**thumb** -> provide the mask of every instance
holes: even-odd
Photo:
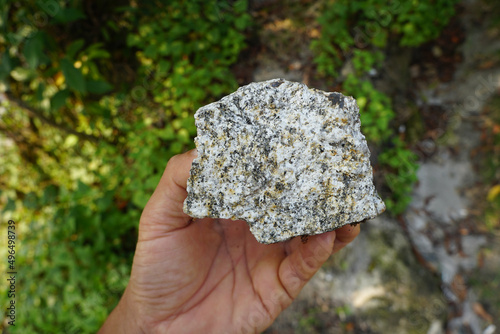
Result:
[[[187,179],[189,178],[191,165],[193,160],[197,155],[197,151],[194,149],[183,154],[177,155],[171,158],[168,162],[161,179],[153,194],[149,200],[141,216],[139,230],[141,239],[147,239],[160,237],[165,234],[184,227],[188,225],[191,218],[183,212],[183,203],[187,195]]]

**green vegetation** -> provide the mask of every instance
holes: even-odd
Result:
[[[250,25],[246,1],[139,2],[132,6],[123,1],[97,3],[42,1],[27,1],[21,6],[19,2],[0,0],[0,8],[6,8],[0,19],[0,69],[1,89],[7,97],[0,112],[1,154],[0,177],[2,220],[13,219],[17,224],[17,268],[21,293],[16,296],[18,323],[8,330],[13,333],[55,332],[94,333],[117,302],[126,285],[136,240],[136,228],[141,211],[157,183],[169,158],[193,146],[192,138],[196,132],[192,115],[198,107],[234,90],[238,85],[228,69],[245,45],[242,31]],[[0,305],[6,305],[6,294],[1,293]]]
[[[500,95],[495,95],[486,105],[485,110],[483,128],[483,145],[481,154],[480,165],[481,175],[483,183],[488,187],[487,192],[486,201],[482,200],[484,216],[480,217],[487,229],[491,232],[500,231],[500,153]]]
[[[326,3],[318,20],[321,26],[321,36],[310,44],[316,55],[314,60],[318,67],[318,72],[330,80],[335,79],[341,83],[345,93],[357,98],[360,109],[362,127],[368,141],[376,145],[382,145],[384,153],[379,157],[380,166],[384,171],[387,186],[390,190],[389,196],[384,196],[389,212],[396,214],[402,213],[410,200],[410,194],[413,184],[416,180],[417,158],[398,137],[394,127],[391,123],[395,116],[391,100],[388,96],[374,87],[369,78],[369,72],[380,68],[384,60],[384,52],[390,43],[405,47],[415,47],[437,37],[454,13],[454,7],[458,0],[443,0],[397,1],[388,3],[380,0],[361,0],[355,1],[340,0]],[[340,69],[347,63],[352,64],[352,71],[343,77],[339,77]]]
[[[317,308],[312,308],[308,309],[304,315],[299,319],[298,324],[297,333],[311,333],[315,328],[316,327],[321,325],[321,323],[319,319],[318,318],[318,314],[322,312],[321,311],[320,309],[316,307]]]
[[[318,21],[323,29],[320,38],[312,43],[312,47],[318,53],[315,61],[318,65],[319,71],[332,76],[336,76],[336,72],[347,58],[351,58],[354,64],[359,63],[358,69],[368,70],[383,58],[381,51],[387,46],[389,42],[410,47],[418,46],[432,39],[436,38],[455,12],[454,7],[458,0],[430,0],[398,1],[388,2],[380,0],[359,0],[355,1],[343,0],[327,2]]]

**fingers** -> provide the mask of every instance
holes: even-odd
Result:
[[[355,226],[347,225],[340,228],[336,230],[336,238],[332,253],[333,254],[337,253],[337,252],[343,248],[357,237],[360,232],[360,225],[362,224],[358,224]]]
[[[310,237],[307,243],[303,244],[299,238],[292,239],[288,245],[288,255],[283,261],[279,269],[279,273],[280,280],[284,288],[292,299],[296,297],[305,284],[309,281],[330,255],[337,252],[355,239],[360,232],[360,224],[354,226],[348,225],[334,231]]]
[[[146,230],[156,233],[166,233],[183,227],[189,224],[190,217],[183,212],[183,202],[187,196],[186,188],[192,162],[196,155],[196,149],[191,151],[172,157],[167,164],[166,168],[158,185],[146,206],[141,217],[140,228],[141,232]]]
[[[303,287],[312,277],[332,253],[336,237],[336,232],[332,231],[320,235],[310,236],[306,243],[302,243],[300,238],[295,238],[288,242],[288,255],[280,265],[278,274],[283,287],[291,298],[295,298]]]

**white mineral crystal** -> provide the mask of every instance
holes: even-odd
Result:
[[[385,206],[375,190],[369,158],[370,154],[364,135],[360,131],[359,110],[354,99],[335,92],[331,93],[310,89],[306,85],[281,79],[250,84],[223,98],[199,109],[195,115],[198,134],[195,140],[199,156],[193,162],[187,187],[188,195],[184,203],[184,212],[195,218],[207,217],[245,220],[258,241],[267,244],[286,240],[295,236],[319,234],[372,218],[385,211]]]

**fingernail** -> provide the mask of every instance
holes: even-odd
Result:
[[[196,148],[194,149],[193,149],[189,152],[195,157],[199,156],[198,155],[198,152]]]

